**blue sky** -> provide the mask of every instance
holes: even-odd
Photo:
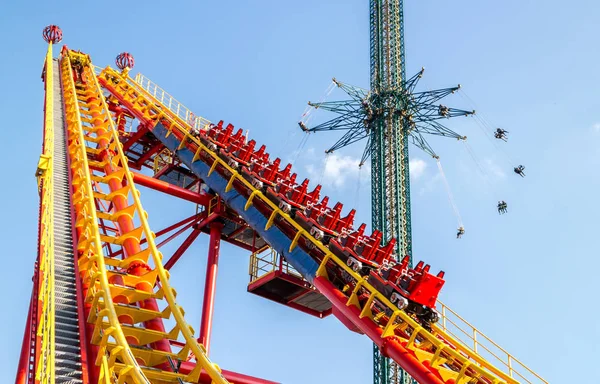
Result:
[[[455,240],[456,221],[434,161],[412,146],[413,169],[412,190],[414,255],[447,272],[442,300],[551,382],[594,382],[585,368],[600,351],[600,314],[594,302],[598,282],[597,233],[600,138],[598,46],[600,4],[590,1],[559,2],[555,0],[485,2],[470,0],[447,2],[406,0],[407,74],[426,68],[420,90],[462,84],[464,93],[448,97],[448,105],[477,110],[489,124],[510,130],[510,142],[493,146],[473,117],[455,120],[448,125],[465,135],[484,172],[479,169],[462,143],[434,138],[429,141],[439,154],[467,231],[462,240]],[[40,150],[43,92],[40,75],[45,49],[40,30],[52,22],[63,28],[65,45],[89,53],[96,65],[112,65],[117,53],[129,50],[136,58],[135,70],[144,73],[196,112],[213,121],[223,119],[245,129],[272,154],[292,161],[303,137],[296,124],[308,100],[319,100],[333,77],[360,86],[368,87],[368,2],[356,0],[337,1],[309,0],[292,4],[273,1],[169,2],[148,1],[144,6],[117,7],[81,2],[27,2],[0,6],[0,22],[5,32],[0,101],[4,125],[2,160],[5,178],[0,193],[5,204],[0,229],[6,273],[2,280],[5,313],[0,322],[5,332],[0,369],[3,382],[12,380],[18,358],[30,291],[37,236],[37,199],[34,172]],[[211,357],[224,368],[287,383],[324,382],[366,383],[371,381],[371,342],[350,332],[332,318],[320,321],[246,293],[248,253],[224,244],[222,252]],[[363,149],[358,144],[325,159],[323,150],[337,138],[333,135],[310,136],[295,164],[299,175],[323,180],[325,193],[359,210],[358,220],[370,223],[368,169],[359,174],[354,166]],[[207,238],[202,236],[173,270],[172,278],[189,322],[199,327]],[[193,212],[193,207],[142,190],[143,201],[155,231]],[[509,213],[499,217],[494,206],[499,199],[507,200]],[[524,180],[511,172],[515,161],[527,167]]]

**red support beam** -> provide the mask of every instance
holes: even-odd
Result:
[[[231,383],[240,384],[280,384],[275,382],[254,377],[230,371],[223,370],[222,373],[225,378]],[[199,383],[204,384],[211,384],[212,381],[209,375],[203,370],[200,377]]]
[[[201,232],[199,229],[194,229],[186,239],[175,252],[172,256],[164,265],[164,269],[170,270],[183,254],[195,240],[199,236]]]
[[[212,322],[214,310],[214,303],[216,291],[216,281],[218,269],[218,263],[221,233],[224,225],[220,221],[215,221],[210,224],[210,233],[209,248],[206,275],[204,294],[202,316],[200,330],[199,342],[204,345],[208,356],[210,345],[210,340],[212,328]]]
[[[144,152],[144,154],[134,163],[139,167],[140,167],[149,159],[155,154],[159,152],[162,148],[164,148],[163,144],[159,142],[155,146]]]
[[[226,236],[230,239],[233,239],[250,227],[247,225],[241,225],[241,226],[232,232],[228,235]]]
[[[157,244],[157,248],[159,248],[166,244],[182,233],[184,232],[195,224],[196,223],[193,222],[189,223],[170,236],[166,239]]]
[[[208,206],[213,196],[203,193],[199,193],[188,190],[158,179],[135,172],[132,172],[134,182],[139,185],[153,189],[181,199],[205,206]]]
[[[31,355],[32,330],[31,331],[32,318],[34,307],[34,300],[38,300],[34,296],[34,290],[32,287],[32,295],[30,301],[29,309],[24,332],[21,351],[18,366],[15,384],[26,384],[28,379]]]
[[[198,214],[195,214],[189,217],[171,225],[155,233],[155,234],[157,238],[179,227],[192,222],[196,221],[200,219],[202,213]],[[190,228],[187,225],[186,228]]]
[[[197,220],[201,219],[204,213],[198,213],[200,214],[195,214],[189,217],[159,231],[155,233],[156,238],[157,238],[175,229],[184,225],[185,226],[165,240],[158,244],[157,243],[157,248],[159,248],[175,238],[176,237],[195,224]],[[110,253],[110,257],[114,258],[123,254],[123,249],[113,253]],[[145,238],[140,241],[140,246],[146,243],[148,239]]]
[[[149,131],[149,128],[147,124],[140,124],[137,131],[132,135],[128,141],[123,144],[123,150],[126,151]]]

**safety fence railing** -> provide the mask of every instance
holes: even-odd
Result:
[[[54,83],[53,73],[52,44],[49,44],[45,65],[45,85],[46,89],[45,104],[44,136],[43,153],[36,173],[41,189],[41,205],[39,250],[40,254],[39,273],[39,295],[38,300],[41,304],[40,320],[37,331],[37,336],[40,350],[36,364],[35,381],[44,384],[54,384],[55,378],[55,310],[56,306],[55,295],[55,274],[54,251],[53,202],[54,196],[52,159],[54,155],[53,95]]]
[[[173,157],[171,153],[168,149],[164,149],[154,157],[153,166],[153,171],[154,175],[158,174],[164,169],[172,165],[173,163]]]
[[[266,250],[252,253],[249,268],[250,282],[256,281],[268,274],[278,270],[287,275],[291,275],[300,279],[304,279],[300,273],[290,264],[282,258],[280,254],[271,248],[267,248]]]
[[[502,370],[510,377],[524,383],[548,383],[527,366],[480,331],[443,303],[438,301],[441,318],[437,325],[442,330],[453,337],[475,353],[483,357]]]
[[[188,108],[184,104],[180,102],[163,89],[142,74],[138,72],[132,80],[136,83],[158,101],[186,123],[196,129],[206,129],[211,122],[207,119],[195,114]],[[102,67],[91,65],[92,69],[96,76],[100,75],[103,69]]]
[[[134,80],[137,84],[151,95],[164,106],[166,107],[178,117],[196,129],[205,129],[210,123],[210,121],[200,116],[196,115],[188,108],[146,77],[140,73],[135,76]]]

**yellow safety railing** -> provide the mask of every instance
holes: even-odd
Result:
[[[484,334],[443,303],[438,301],[441,318],[437,325],[440,328],[445,332],[461,342],[475,353],[486,356],[487,360],[490,360],[496,364],[512,378],[515,378],[525,383],[548,383],[531,369]]]
[[[52,161],[54,154],[54,131],[53,108],[54,98],[53,91],[54,87],[53,76],[52,44],[50,42],[45,61],[45,113],[43,155],[47,162],[42,172],[35,172],[42,187],[41,197],[42,203],[40,233],[39,284],[39,295],[38,300],[41,304],[40,320],[37,331],[37,336],[41,343],[35,374],[36,381],[43,384],[54,384],[55,378],[55,310],[56,306],[55,293],[54,229],[53,224],[54,201],[53,182],[53,168]]]
[[[281,260],[281,255],[272,248],[268,247],[266,250],[252,253],[249,268],[250,282],[253,282],[272,272],[279,269],[280,261],[281,263],[281,269],[283,273],[297,277],[304,280],[303,276],[290,264],[285,260]]]
[[[137,84],[177,116],[187,123],[189,125],[197,129],[205,129],[210,123],[210,121],[200,116],[193,114],[194,113],[161,88],[140,73],[135,76],[134,80]]]
[[[412,350],[420,361],[437,370],[441,376],[463,383],[471,377],[478,377],[493,383],[517,383],[519,382],[476,353],[439,327],[434,327],[433,333],[424,328],[405,312],[400,310],[370,284],[366,279],[355,272],[336,256],[323,244],[312,236],[294,220],[240,174],[190,132],[189,125],[178,118],[173,118],[160,102],[144,88],[129,78],[124,78],[108,66],[99,75],[139,112],[143,113],[150,121],[159,118],[170,120],[167,136],[177,131],[181,135],[180,148],[187,142],[194,142],[197,147],[192,162],[201,158],[201,152],[210,158],[207,163],[212,164],[208,174],[212,174],[218,166],[224,169],[226,174],[231,174],[225,192],[232,189],[235,181],[251,191],[245,207],[246,211],[252,205],[252,201],[257,198],[273,212],[266,223],[265,230],[270,228],[278,217],[295,230],[296,234],[289,249],[289,253],[297,246],[301,236],[325,255],[317,272],[317,276],[329,279],[328,272],[328,263],[333,263],[355,280],[354,289],[349,294],[347,305],[357,307],[361,312],[361,318],[367,317],[382,328],[382,338],[398,335],[395,330],[400,330],[409,336],[405,341],[407,350]],[[392,314],[387,322],[381,323],[384,317],[372,313],[372,307],[376,301],[383,306],[384,310]],[[363,306],[358,299],[360,292],[367,292],[369,298]],[[146,95],[151,103],[146,104],[142,95]],[[456,366],[461,367],[458,371],[454,370]]]
[[[153,172],[155,175],[165,168],[166,167],[172,164],[172,160],[173,160],[171,152],[167,149],[165,148],[154,157],[153,168]]]
[[[253,282],[270,273],[276,270],[277,264],[277,254],[272,248],[268,248],[265,252],[255,252],[251,254],[251,257],[249,267],[250,282]]]

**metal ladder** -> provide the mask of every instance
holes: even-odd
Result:
[[[75,267],[74,263],[71,206],[65,137],[65,126],[63,116],[63,100],[61,88],[59,64],[55,59],[53,63],[54,101],[53,109],[54,123],[54,156],[53,160],[54,194],[54,231],[56,310],[55,315],[55,351],[56,384],[83,384],[82,375],[80,341]]]

